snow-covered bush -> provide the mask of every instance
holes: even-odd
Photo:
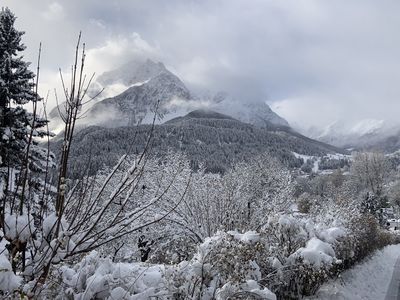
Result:
[[[295,217],[288,215],[282,215],[271,219],[261,231],[265,247],[269,249],[269,261],[259,263],[263,278],[261,282],[268,287],[281,298],[286,299],[296,299],[302,295],[308,295],[313,293],[318,287],[330,275],[330,269],[340,262],[337,258],[334,248],[337,242],[336,237],[345,234],[343,229],[337,228],[326,228],[315,224],[309,219],[301,217]]]
[[[102,257],[98,252],[94,251],[87,255],[78,263],[71,267],[65,266],[54,272],[54,275],[58,275],[62,284],[62,298],[87,300],[92,299],[111,299],[115,300],[120,299],[146,299],[150,297],[154,297],[163,296],[166,292],[163,274],[165,273],[163,265],[158,265],[150,266],[138,263],[134,264],[124,263],[113,263],[109,257]]]
[[[268,221],[268,216],[288,210],[290,206],[292,190],[290,186],[291,178],[290,172],[266,155],[254,160],[249,165],[240,164],[224,176],[217,174],[206,173],[202,165],[196,173],[191,172],[189,161],[185,156],[177,154],[171,154],[162,159],[148,159],[145,168],[137,179],[136,185],[143,188],[136,189],[131,196],[139,199],[144,202],[152,200],[162,193],[162,198],[142,216],[142,220],[151,219],[156,215],[165,215],[163,219],[149,227],[140,230],[131,234],[129,240],[125,239],[121,248],[118,252],[118,257],[128,261],[134,261],[135,257],[131,254],[131,260],[126,260],[127,254],[138,251],[138,240],[141,235],[150,243],[148,260],[155,263],[178,263],[183,260],[188,260],[194,255],[197,245],[217,232],[235,230],[243,231],[256,229]],[[129,166],[128,163],[115,172],[108,185],[108,189],[118,184]],[[110,170],[99,173],[94,179],[94,193],[103,188],[101,183],[107,178]],[[108,190],[102,195],[100,201],[107,201]],[[112,253],[108,245],[103,246],[105,253]],[[115,198],[117,203],[124,199]],[[127,205],[126,209],[135,208]],[[170,188],[172,177],[174,181]],[[133,157],[126,160],[131,161]]]
[[[219,231],[239,230],[240,231],[257,230],[268,222],[268,217],[275,214],[289,211],[292,200],[292,189],[291,185],[292,177],[289,171],[268,155],[263,155],[253,159],[249,164],[240,163],[224,175],[206,173],[202,167],[192,175],[187,191],[180,205],[167,217],[163,223],[153,227],[156,235],[162,231],[165,238],[172,241],[179,239],[178,236],[183,236],[187,242],[192,243],[191,249]],[[167,245],[166,241],[160,241],[157,246]]]
[[[341,261],[334,251],[341,239],[347,235],[347,231],[343,228],[322,228],[309,220],[284,215],[272,219],[258,232],[250,231],[242,234],[235,231],[225,232],[219,232],[215,235],[205,239],[191,261],[185,261],[167,270],[167,279],[172,294],[178,299],[212,299],[212,297],[225,297],[242,294],[247,290],[243,287],[250,281],[256,282],[259,287],[264,286],[283,299],[297,299],[302,295],[311,295],[329,277]]]
[[[247,232],[243,234],[236,232],[219,232],[210,238],[206,238],[205,242],[198,246],[198,250],[193,259],[187,262],[182,262],[178,265],[170,269],[167,276],[170,287],[175,299],[215,299],[226,299],[233,296],[238,293],[243,293],[248,292],[266,296],[266,299],[275,299],[274,295],[266,288],[262,288],[257,284],[261,279],[261,272],[257,262],[268,258],[267,257],[264,246],[260,242],[260,235],[255,232]]]
[[[365,214],[353,219],[350,225],[350,229],[353,235],[355,242],[352,248],[354,252],[354,261],[358,261],[370,254],[375,250],[382,248],[387,245],[393,242],[393,236],[389,232],[385,231],[380,228],[379,223],[376,218],[369,214]]]
[[[11,264],[9,260],[9,254],[6,242],[3,238],[0,242],[0,295],[10,295],[13,291],[18,289],[22,281],[21,277],[14,274]]]
[[[356,254],[355,247],[362,236],[348,228],[340,227],[328,227],[322,224],[316,224],[303,216],[295,217],[288,215],[273,217],[261,230],[242,233],[237,231],[219,232],[208,238],[198,246],[193,258],[176,264],[166,264],[162,265],[152,264],[114,262],[111,256],[104,256],[95,251],[83,256],[82,260],[71,265],[65,264],[60,269],[53,269],[52,274],[59,276],[61,285],[53,290],[65,298],[84,299],[98,298],[105,299],[144,299],[152,296],[162,299],[239,299],[247,297],[251,299],[276,299],[275,295],[283,299],[297,299],[302,296],[313,294],[324,281],[341,270],[346,259],[355,260]]]
[[[311,208],[313,204],[312,197],[308,193],[304,193],[298,198],[297,202],[297,206],[300,213],[309,213]]]

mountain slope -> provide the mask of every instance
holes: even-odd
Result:
[[[185,153],[191,161],[194,168],[200,163],[204,163],[208,171],[222,173],[235,162],[244,161],[255,155],[267,152],[285,164],[292,167],[300,167],[303,162],[294,156],[293,152],[309,155],[323,155],[328,153],[345,152],[340,149],[309,139],[297,133],[281,130],[277,127],[267,129],[244,123],[225,115],[208,111],[194,111],[183,117],[175,119],[160,125],[155,125],[152,134],[150,155],[161,157],[170,151],[180,151]],[[82,176],[82,169],[90,162],[90,173],[93,174],[103,166],[111,166],[116,163],[119,157],[126,153],[138,154],[143,150],[151,130],[152,125],[138,125],[140,126],[113,128],[95,127],[85,128],[76,135],[71,155],[72,176],[77,177]],[[54,149],[60,146],[56,143]]]

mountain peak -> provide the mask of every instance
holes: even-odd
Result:
[[[133,60],[129,62],[124,64],[118,68],[114,70],[110,71],[104,73],[98,77],[97,82],[104,86],[105,86],[117,83],[124,84],[125,86],[129,86],[143,82],[144,82],[158,75],[163,72],[169,72],[166,68],[163,63],[159,62],[155,62],[151,59],[147,59],[142,61]]]
[[[126,90],[114,96],[106,98],[95,104],[88,112],[88,118],[96,121],[91,123],[107,126],[123,126],[137,124],[143,122],[152,122],[154,112],[157,106],[157,116],[158,120],[163,119],[166,114],[174,112],[174,108],[171,107],[170,102],[176,99],[187,101],[191,98],[191,94],[182,81],[165,67],[163,63],[157,63],[149,59],[138,63],[134,61],[126,64],[120,68],[102,75],[100,79],[100,84],[106,84],[121,83],[126,86]],[[106,114],[100,118],[96,116]]]

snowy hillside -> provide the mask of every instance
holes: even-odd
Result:
[[[384,120],[370,119],[364,119],[350,124],[346,124],[343,122],[334,122],[323,128],[312,127],[307,129],[297,129],[305,135],[310,137],[339,147],[363,150],[363,149],[376,150],[387,152],[393,152],[400,149],[400,127],[386,122]]]
[[[178,117],[161,124],[156,125],[152,134],[154,139],[150,155],[161,157],[165,156],[169,151],[185,153],[195,166],[203,162],[207,170],[214,173],[224,173],[234,162],[246,161],[259,154],[267,152],[286,165],[292,167],[299,167],[308,163],[307,159],[297,159],[294,153],[301,153],[310,157],[321,157],[330,154],[343,153],[342,158],[346,152],[340,149],[305,137],[290,130],[282,130],[277,126],[260,127],[244,123],[229,116],[207,110],[196,110],[182,117]],[[151,125],[141,125],[137,127],[104,128],[96,126],[85,128],[78,133],[75,138],[76,147],[71,151],[71,163],[77,167],[90,161],[92,174],[104,165],[111,166],[117,162],[118,158],[127,151],[133,151],[138,153],[144,149],[147,137],[151,129]],[[59,142],[52,144],[55,151],[59,148]],[[320,168],[323,169],[323,163],[319,162]],[[81,175],[78,171],[75,175]],[[132,149],[132,145],[136,146]]]

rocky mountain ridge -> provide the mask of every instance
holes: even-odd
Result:
[[[181,79],[166,68],[163,63],[148,59],[140,62],[129,62],[114,70],[106,72],[99,76],[90,92],[93,95],[105,87],[104,94],[108,95],[117,84],[119,90],[123,89],[123,92],[117,94],[98,101],[90,108],[82,124],[87,125],[96,125],[109,127],[130,126],[137,124],[147,124],[152,122],[155,112],[157,115],[156,122],[160,123],[176,117],[184,115],[195,109],[210,109],[233,117],[243,122],[263,127],[272,124],[280,126],[289,127],[288,122],[279,116],[263,101],[256,101],[252,99],[236,99],[232,96],[224,92],[217,92],[211,97],[204,98],[200,95],[195,95],[189,90]],[[59,113],[56,108],[49,114],[53,118]]]

